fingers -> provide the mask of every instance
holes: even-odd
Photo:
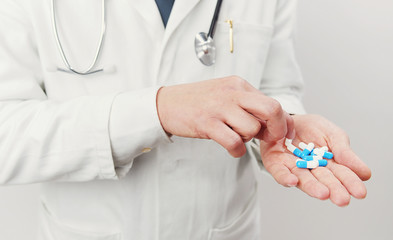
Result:
[[[329,145],[334,155],[334,159],[336,162],[346,166],[355,172],[359,178],[364,181],[368,180],[371,176],[371,171],[363,161],[361,161],[359,157],[354,153],[350,147],[349,139],[345,133],[342,130],[338,130],[334,132],[329,137]]]
[[[260,131],[253,137],[260,140],[263,140],[263,136],[264,132],[266,129],[266,122],[261,120],[259,120],[259,122],[261,126]]]
[[[156,101],[158,117],[163,128],[166,133],[182,137],[202,138],[210,138],[222,145],[234,156],[240,156],[245,153],[245,147],[243,142],[248,141],[256,136],[268,142],[273,142],[284,138],[287,134],[288,125],[290,125],[289,129],[293,129],[291,119],[286,115],[277,101],[264,95],[244,80],[236,76],[219,79],[215,79],[194,83],[170,86],[161,88],[157,93]],[[212,119],[216,119],[212,125],[206,124]]]
[[[352,171],[346,167],[338,164],[334,162],[330,161],[327,168],[317,168],[311,171],[314,176],[329,189],[330,194],[330,198],[333,203],[341,207],[346,206],[350,203],[350,197],[351,195],[358,199],[362,199],[366,197],[367,193],[366,187],[360,178]]]
[[[250,114],[251,113],[261,120],[264,126],[267,127],[268,131],[262,131],[257,138],[268,142],[280,140],[284,137],[286,132],[286,137],[292,139],[295,137],[295,130],[293,118],[287,113],[283,110],[281,104],[277,101],[272,98],[265,96],[261,92],[246,81],[243,81],[243,88],[254,95],[253,97],[247,97],[247,99],[243,99],[243,103],[247,105],[239,104],[243,107],[248,111],[251,110]]]
[[[342,165],[333,162],[329,162],[327,166],[338,180],[340,180],[342,184],[343,184],[350,194],[356,198],[361,199],[365,198],[367,194],[367,190],[364,184],[360,178],[352,171],[348,168]]]
[[[336,205],[341,207],[346,206],[350,203],[351,195],[359,199],[365,198],[367,194],[366,187],[356,174],[346,167],[331,161],[330,160],[327,168],[317,168],[312,170],[293,168],[291,172],[299,178],[298,188],[313,197],[323,200],[329,198]]]
[[[281,163],[289,171],[294,175],[295,175],[298,180],[297,184],[297,188],[301,190],[312,197],[320,199],[325,200],[329,198],[329,189],[323,184],[316,179],[313,175],[310,170],[306,169],[301,169],[296,166],[296,162],[294,157],[288,154],[285,158]],[[276,169],[270,168],[269,164],[264,162],[266,168],[281,185],[280,175],[285,176],[285,172],[282,168],[276,167]],[[273,175],[274,173],[277,177]]]
[[[287,126],[287,118],[279,102],[269,97],[259,94],[249,93],[245,93],[240,96],[238,100],[239,104],[242,108],[256,117],[261,120],[266,121],[266,128],[264,132],[262,137],[264,141],[269,142],[276,141],[284,138],[287,134],[288,127]]]
[[[329,198],[330,193],[328,188],[322,183],[316,179],[310,171],[310,170],[306,169],[302,169],[295,167],[292,169],[292,173],[296,175],[299,179],[298,188],[304,192],[312,197],[317,198],[321,200],[325,200]]]
[[[326,186],[329,190],[330,194],[330,198],[333,203],[337,205],[342,207],[348,205],[350,201],[350,195],[347,190],[336,177],[329,169],[323,168],[317,168],[313,170],[312,171],[313,175],[317,178],[316,179]]]
[[[298,178],[293,174],[290,171],[285,165],[279,162],[275,163],[272,164],[265,167],[278,183],[286,187],[293,187],[297,186],[298,182]]]
[[[242,138],[235,132],[225,124],[219,120],[213,119],[207,123],[208,136],[207,137],[215,141],[225,148],[233,157],[239,157],[243,156],[246,152],[246,148]]]
[[[362,161],[360,159],[351,149],[344,149],[346,150],[342,150],[336,151],[334,152],[335,156],[335,158],[334,158],[337,162],[342,164],[348,167],[354,171],[359,177],[361,179],[364,181],[370,179],[371,175],[371,171],[366,164]]]
[[[228,116],[226,116],[224,122],[229,126],[237,133],[241,136],[244,142],[248,142],[258,134],[261,128],[261,123],[252,115],[240,108],[238,108],[238,109],[230,111],[226,111]]]

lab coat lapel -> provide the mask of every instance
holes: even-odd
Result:
[[[132,0],[132,4],[133,6],[147,22],[150,28],[154,29],[153,33],[154,32],[158,32],[163,33],[165,29],[163,24],[162,19],[157,6],[154,0]]]
[[[201,0],[175,0],[174,5],[171,12],[165,32],[164,40],[163,45],[166,45],[166,43],[174,32],[184,19],[200,1]]]

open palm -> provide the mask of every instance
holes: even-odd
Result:
[[[296,136],[292,143],[296,146],[301,142],[309,143],[313,142],[316,147],[328,146],[334,155],[333,159],[328,161],[328,165],[311,170],[305,169],[300,169],[296,167],[296,159],[299,159],[288,151],[284,144],[284,139],[277,142],[267,143],[261,140],[261,155],[263,163],[268,172],[273,176],[278,183],[288,187],[296,186],[309,195],[322,200],[330,198],[333,203],[339,206],[345,206],[349,204],[351,195],[358,199],[365,198],[367,191],[363,181],[368,180],[371,176],[371,171],[350,148],[348,136],[342,130],[332,123],[321,116],[313,115],[298,115],[294,117]]]

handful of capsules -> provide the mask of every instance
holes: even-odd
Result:
[[[301,159],[296,159],[296,165],[298,168],[309,169],[313,169],[319,167],[323,167],[327,166],[327,159],[332,159],[334,154],[330,152],[327,146],[319,148],[315,148],[314,142],[307,144],[303,142],[299,142],[299,148],[293,145],[291,139],[286,139],[285,144],[288,150]]]

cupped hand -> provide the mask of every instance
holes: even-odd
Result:
[[[157,107],[159,118],[163,128],[166,132],[177,136],[206,139],[211,139],[222,145],[233,157],[240,157],[246,153],[246,148],[244,143],[254,138],[263,139],[267,142],[276,141],[286,136],[290,137],[294,135],[293,126],[293,121],[287,113],[283,111],[280,104],[275,100],[266,96],[252,86],[247,81],[235,76],[223,78],[203,81],[194,83],[170,86],[161,88],[157,95]]]
[[[361,199],[366,197],[367,191],[363,181],[368,180],[371,176],[370,170],[351,149],[349,139],[345,132],[332,123],[321,116],[313,115],[293,115],[296,135],[292,143],[296,146],[301,142],[309,143],[313,142],[317,147],[328,146],[329,150],[333,152],[334,156],[333,160],[328,160],[328,165],[325,167],[319,167],[312,170],[296,168],[296,161],[297,157],[287,150],[284,144],[284,139],[276,142],[267,143],[261,140],[261,155],[264,166],[272,175],[279,184],[289,187],[296,186],[301,190],[311,196],[323,200],[330,198],[333,203],[339,206],[345,206],[349,204],[351,196]]]

